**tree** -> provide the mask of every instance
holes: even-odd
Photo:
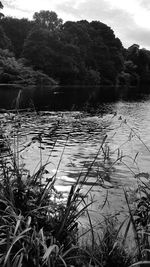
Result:
[[[59,64],[59,60],[58,60],[60,49],[60,45],[59,41],[49,30],[40,28],[39,29],[37,28],[30,32],[28,36],[25,41],[22,56],[26,58],[28,61],[30,65],[32,65],[35,70],[41,70],[48,75],[55,78],[55,72],[56,64],[60,65]]]
[[[0,49],[0,82],[1,96],[3,96],[1,100],[1,105],[8,108],[8,107],[13,108],[16,103],[16,98],[19,91],[19,101],[17,107],[25,108],[30,106],[33,101],[36,106],[50,104],[50,100],[51,90],[57,83],[51,78],[45,74],[39,71],[34,71],[32,67],[28,67],[24,65],[24,60],[22,59],[16,60],[12,52],[5,50]]]
[[[126,52],[126,58],[127,62],[132,62],[136,67],[135,71],[134,71],[137,76],[139,77],[141,89],[142,88],[143,90],[142,86],[148,85],[150,82],[150,51],[145,49],[140,49],[139,46],[140,45],[134,44],[128,48]],[[129,71],[129,68],[128,69]]]
[[[61,20],[63,19],[58,18],[57,14],[56,13],[52,11],[47,11],[43,10],[39,12],[35,12],[33,16],[33,18],[36,24],[41,27],[44,28],[48,29],[49,31],[56,32],[60,30],[62,26],[63,21]]]
[[[12,49],[14,53],[17,58],[21,55],[23,47],[24,42],[29,32],[33,27],[33,22],[30,21],[26,19],[20,19],[9,17],[4,17],[1,21],[1,25],[2,25],[5,32],[8,37],[11,41],[12,47]]]
[[[90,23],[89,30],[89,34],[91,38],[92,42],[91,47],[91,57],[93,57],[92,66],[92,68],[98,70],[101,74],[101,80],[102,84],[108,84],[115,85],[117,77],[118,72],[120,72],[123,68],[123,59],[122,52],[123,48],[121,43],[119,39],[115,37],[113,30],[105,24],[99,21],[93,21]]]
[[[78,58],[76,58],[76,62],[78,62],[78,66],[80,75],[78,75],[80,82],[87,82],[88,74],[90,69],[96,72],[96,76],[100,78],[92,80],[99,81],[101,76],[101,83],[106,84],[110,84],[115,85],[117,77],[117,73],[121,71],[123,68],[122,44],[118,38],[116,38],[111,28],[104,24],[98,21],[92,21],[90,24],[87,20],[83,20],[75,22],[67,21],[63,26],[62,32],[65,43],[68,43],[78,47]],[[89,84],[90,84],[92,79],[88,78]],[[90,76],[94,78],[94,75]]]
[[[0,0],[0,9],[4,8],[3,7],[3,6]]]
[[[42,84],[45,85],[53,85],[57,83],[52,79],[46,75],[38,71],[33,71],[32,67],[28,67],[24,65],[24,60],[22,59],[16,60],[13,53],[8,51],[9,50],[4,50],[0,49],[0,83],[20,85],[19,86],[20,89],[29,89],[34,87],[38,87],[39,81],[42,80]]]
[[[1,20],[4,16],[4,14],[0,12],[0,18]],[[1,2],[0,0],[0,9],[4,8],[3,7],[2,3]]]
[[[7,37],[2,27],[1,26],[0,24],[0,48],[3,49],[7,49],[11,47],[11,42],[9,38]]]

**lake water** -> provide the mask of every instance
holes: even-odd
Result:
[[[35,172],[41,164],[48,163],[46,167],[47,171],[47,178],[51,177],[57,172],[57,180],[55,184],[55,190],[63,192],[62,198],[65,200],[72,184],[80,177],[80,182],[88,172],[88,178],[83,186],[83,192],[87,191],[91,188],[87,198],[95,200],[90,209],[90,213],[94,221],[98,220],[102,213],[115,213],[126,212],[126,206],[123,193],[123,187],[128,188],[135,188],[137,184],[136,174],[144,172],[150,173],[150,98],[146,97],[140,101],[135,101],[129,102],[121,101],[114,103],[109,103],[101,104],[97,110],[91,113],[87,112],[74,111],[68,112],[41,112],[38,114],[35,112],[27,112],[16,115],[12,113],[0,114],[1,124],[1,129],[10,139],[13,147],[14,139],[14,132],[16,132],[18,137],[15,141],[20,150],[20,163],[24,164],[31,174]],[[107,197],[106,204],[102,211],[102,207]],[[87,220],[83,217],[83,222]],[[104,141],[103,148],[101,146]]]

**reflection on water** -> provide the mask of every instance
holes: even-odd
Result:
[[[99,216],[97,212],[102,206],[108,189],[109,191],[109,199],[110,208],[117,210],[125,209],[122,187],[125,186],[133,187],[137,184],[134,175],[140,172],[150,172],[150,166],[149,161],[150,151],[150,99],[139,102],[120,102],[102,105],[99,108],[94,114],[83,112],[41,112],[40,114],[32,113],[24,113],[19,115],[11,114],[1,114],[1,126],[7,135],[13,139],[14,130],[19,133],[20,160],[26,164],[26,168],[32,173],[36,170],[40,162],[44,163],[48,162],[47,169],[51,176],[55,173],[58,167],[57,175],[56,190],[63,191],[65,196],[73,183],[80,177],[80,182],[88,172],[88,179],[84,186],[84,190],[88,190],[92,184],[92,196],[99,201],[93,204],[92,215],[96,211],[96,217]],[[101,145],[106,135],[108,135],[102,149]],[[103,188],[99,185],[104,181]]]

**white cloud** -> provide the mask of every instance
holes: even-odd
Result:
[[[16,8],[12,8],[8,7],[8,8],[6,7],[3,13],[4,13],[4,15],[15,17],[20,18],[25,17],[32,18],[32,11],[31,13],[27,11],[24,10],[24,11],[21,10]]]
[[[134,16],[134,17],[136,24],[142,27],[149,29],[150,28],[149,24],[150,26],[150,12],[149,10],[141,9],[143,10],[139,10],[139,12],[137,12]]]
[[[148,0],[139,0],[142,7],[143,6],[145,8],[150,10],[150,1]]]
[[[16,9],[25,10],[31,11],[42,10],[51,10],[56,7],[57,3],[58,5],[61,1],[61,3],[65,3],[67,1],[65,0],[44,0],[40,1],[34,0],[24,0],[26,1],[20,0],[10,0],[8,1],[7,1],[9,6],[15,6]],[[71,2],[73,6],[77,6],[81,3],[85,1],[86,0],[77,0],[71,1],[73,0],[68,0],[68,2]]]
[[[150,20],[150,1],[148,0],[127,0],[123,1],[113,0],[105,0],[110,4],[111,8],[123,10],[127,12],[130,16],[132,16],[136,24],[140,26],[141,27],[148,28],[149,30]]]
[[[114,9],[118,9],[126,11],[130,13],[132,13],[136,12],[137,9],[138,11],[139,5],[139,0],[124,0],[126,1],[120,0],[121,1],[115,0],[105,0],[109,5],[110,7]]]
[[[20,0],[5,0],[3,1],[4,5],[4,14],[19,18],[24,17],[28,17],[30,20],[35,12],[37,12],[41,10],[50,10],[57,12],[57,4],[58,6],[61,2],[62,5],[67,5],[66,0],[44,0],[40,1],[34,0],[24,0],[26,1]],[[67,0],[68,3],[72,5],[70,6],[75,9],[76,8],[82,3],[86,1],[87,0]],[[69,11],[68,14],[62,12],[64,19],[68,20],[70,19],[74,19],[74,16],[71,16],[70,13]]]

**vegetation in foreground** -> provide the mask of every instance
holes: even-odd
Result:
[[[60,195],[54,188],[57,172],[52,177],[50,176],[45,182],[44,176],[48,162],[44,165],[41,165],[38,171],[31,176],[28,171],[23,168],[20,163],[17,136],[14,137],[14,145],[17,145],[13,150],[9,141],[1,127],[1,150],[0,167],[0,266],[12,266],[17,267],[36,266],[77,266],[101,266],[105,267],[114,266],[121,266],[128,267],[131,259],[126,250],[118,239],[118,232],[116,227],[116,223],[113,217],[105,219],[103,226],[101,226],[102,231],[102,235],[95,236],[94,231],[88,211],[88,208],[92,202],[88,203],[85,202],[86,192],[84,196],[81,192],[82,186],[78,181],[72,186],[66,202],[60,202]],[[90,233],[90,239],[84,238],[84,242],[81,242],[79,219],[84,212],[89,219],[90,229],[86,230]],[[99,146],[101,151],[105,141]],[[17,119],[16,127],[20,127]],[[87,179],[88,173],[86,173],[84,179]],[[91,164],[90,169],[93,165],[95,158]]]
[[[90,239],[90,241],[81,245],[79,239],[78,219],[83,213],[88,212],[86,204],[82,210],[78,210],[78,205],[83,201],[79,195],[79,187],[77,190],[77,185],[72,187],[66,204],[59,204],[51,199],[53,188],[52,183],[45,185],[40,182],[44,168],[40,169],[38,175],[37,173],[32,177],[28,177],[25,182],[16,168],[16,166],[7,168],[4,162],[1,170],[3,170],[0,193],[0,209],[1,213],[0,220],[0,262],[1,266],[37,266],[100,266],[107,267],[114,266],[118,267],[120,266],[125,267],[129,266],[131,259],[121,243],[116,244],[117,236],[117,232],[114,227],[113,220],[105,220],[106,225],[103,229],[103,236],[96,241]],[[91,235],[93,230],[91,229]]]
[[[112,267],[124,267],[135,266],[134,262],[150,262],[149,223],[149,174],[143,173],[139,173],[135,177],[138,181],[138,188],[134,193],[134,200],[131,207],[129,197],[126,191],[124,191],[127,204],[129,211],[128,222],[123,236],[120,236],[120,230],[123,224],[119,225],[116,216],[105,216],[104,221],[99,224],[99,234],[94,235],[97,229],[92,225],[88,210],[88,208],[92,202],[86,203],[85,198],[89,191],[84,196],[81,192],[83,184],[81,185],[79,180],[72,186],[66,202],[60,202],[60,195],[55,189],[55,184],[57,172],[51,177],[43,179],[48,161],[45,165],[41,165],[37,172],[30,176],[29,172],[21,166],[19,156],[18,141],[18,135],[14,136],[14,145],[17,145],[13,150],[9,140],[1,127],[1,138],[0,147],[1,151],[0,164],[0,266],[7,266],[21,267],[31,266],[35,267],[60,266],[89,267],[93,266]],[[90,228],[86,231],[90,234],[81,239],[79,219],[82,214],[86,214],[89,219]],[[131,225],[132,225],[135,241],[135,252],[131,251],[124,245]],[[99,152],[104,150],[105,138],[100,146]],[[88,168],[91,169],[96,159],[96,157]],[[88,175],[89,169],[84,178],[86,182]],[[17,119],[16,121],[16,127],[20,127]]]

